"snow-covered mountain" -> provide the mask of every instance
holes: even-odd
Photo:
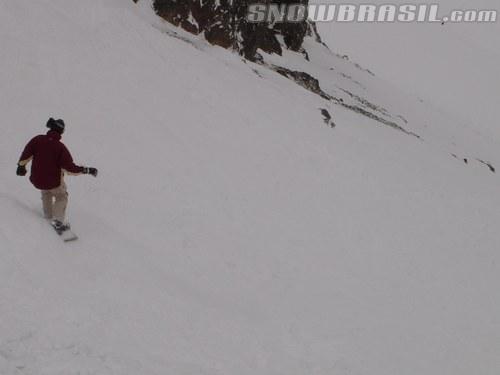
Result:
[[[498,118],[497,107],[500,82],[500,52],[499,48],[500,22],[479,24],[457,23],[448,22],[444,25],[430,23],[404,24],[322,23],[318,25],[325,41],[343,54],[369,65],[371,69],[377,76],[390,82],[401,90],[420,96],[451,117],[455,117],[457,126],[467,125],[487,136],[498,136]],[[446,16],[453,9],[498,9],[498,0],[439,0],[439,16]],[[406,4],[406,0],[396,0],[392,4]],[[374,4],[385,4],[384,0],[375,0]],[[354,4],[365,3],[361,0],[352,0]]]
[[[90,3],[75,0],[1,1],[0,111],[2,115],[0,146],[0,374],[131,374],[319,374],[397,374],[496,374],[500,366],[500,299],[495,289],[500,280],[498,175],[492,171],[500,163],[499,138],[496,129],[480,130],[443,104],[416,91],[371,67],[372,60],[353,60],[330,43],[329,49],[310,36],[303,42],[309,61],[299,52],[284,51],[282,56],[262,52],[262,63],[252,62],[171,25],[155,15],[149,1],[110,0]],[[41,217],[39,193],[15,174],[15,164],[26,141],[43,130],[49,116],[64,118],[68,127],[63,139],[78,163],[99,167],[100,178],[67,177],[70,193],[69,219],[81,240],[64,245]],[[474,57],[485,68],[492,53],[487,49]],[[481,72],[496,79],[495,70]]]

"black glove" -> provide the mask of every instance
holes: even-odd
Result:
[[[26,167],[21,165],[18,165],[17,170],[16,172],[17,176],[26,176],[27,172]]]
[[[83,174],[89,174],[93,176],[93,177],[97,177],[98,173],[98,170],[96,168],[88,167],[83,167]]]

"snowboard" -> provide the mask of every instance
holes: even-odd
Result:
[[[63,241],[66,242],[76,241],[78,238],[78,236],[70,229],[60,230],[56,230],[51,224],[51,226]]]

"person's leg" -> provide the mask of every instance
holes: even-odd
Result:
[[[53,199],[54,197],[51,191],[52,190],[42,190],[41,192],[43,208],[43,213],[45,218],[49,220],[53,218],[53,203],[54,205]]]
[[[68,203],[68,194],[66,185],[63,181],[58,188],[51,190],[55,198],[55,202],[53,208],[53,218],[63,223],[65,223],[66,208]]]

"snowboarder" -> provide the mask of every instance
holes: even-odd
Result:
[[[39,135],[33,138],[26,146],[22,154],[18,163],[17,172],[18,177],[27,175],[26,165],[32,160],[30,180],[35,187],[41,191],[44,217],[49,220],[56,231],[60,234],[71,227],[66,221],[65,214],[68,201],[68,193],[64,178],[65,173],[76,175],[87,174],[97,177],[98,172],[96,168],[83,167],[75,165],[70,153],[64,144],[60,141],[65,129],[65,123],[62,119],[57,120],[50,118],[46,125],[49,130],[46,135]]]

